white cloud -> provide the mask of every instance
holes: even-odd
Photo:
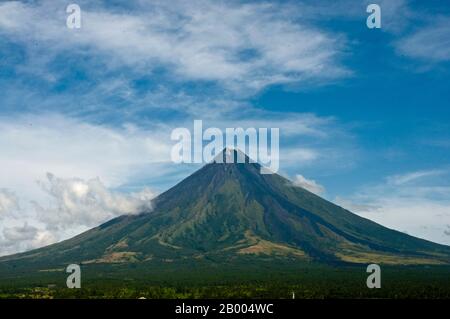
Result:
[[[24,222],[23,225],[17,226],[4,227],[1,238],[0,247],[0,256],[28,250],[52,244],[57,241],[57,237],[53,235],[50,231],[36,228],[38,227],[30,225],[26,222]]]
[[[415,32],[401,39],[396,43],[396,47],[399,53],[412,58],[417,58],[429,63],[450,61],[450,30],[449,28],[450,18],[446,17],[447,18],[438,18],[437,21],[430,25],[422,27]]]
[[[279,128],[281,133],[286,137],[292,137],[297,138],[301,136],[313,137],[318,140],[327,138],[332,134],[338,134],[342,135],[343,132],[338,132],[337,124],[334,118],[330,117],[320,117],[314,114],[306,113],[271,112],[252,109],[248,109],[247,111],[241,110],[239,112],[239,117],[236,118],[236,114],[232,119],[223,118],[220,120],[220,124],[215,121],[211,121],[212,124],[219,124],[218,127],[253,127],[257,128],[261,127],[266,128]]]
[[[314,180],[305,178],[305,177],[300,174],[297,174],[294,179],[293,182],[295,186],[301,187],[315,194],[320,195],[324,193],[325,192],[325,188]]]
[[[13,213],[15,211],[19,210],[19,202],[17,196],[11,191],[7,189],[0,189],[0,218],[5,215]]]
[[[357,203],[345,198],[339,197],[341,196],[336,196],[336,198],[332,201],[336,204],[352,212],[370,212],[375,211],[381,208],[382,207],[368,204]]]
[[[26,222],[23,226],[19,227],[14,227],[6,228],[3,230],[3,234],[7,242],[13,243],[19,241],[25,241],[34,239],[37,234],[38,231],[36,227],[32,226],[29,226]]]
[[[301,163],[310,163],[316,160],[324,154],[321,152],[313,148],[301,147],[294,147],[292,148],[284,149],[280,156],[280,160],[289,165],[298,165]]]
[[[171,143],[166,129],[159,127],[154,127],[147,130],[130,125],[114,128],[86,123],[58,115],[47,114],[42,116],[0,117],[0,147],[2,151],[0,158],[0,173],[3,183],[8,181],[8,187],[16,191],[23,193],[31,192],[30,187],[36,189],[32,182],[41,178],[46,172],[51,171],[58,176],[67,177],[75,176],[83,178],[100,177],[108,187],[118,186],[134,173],[132,168],[159,163],[169,162]]]
[[[144,213],[152,210],[151,201],[156,194],[147,188],[135,193],[124,193],[107,189],[98,178],[86,180],[78,178],[59,178],[49,173],[46,181],[39,182],[47,197],[41,197],[39,201],[35,201],[28,205],[26,214],[20,215],[7,214],[0,225],[0,256],[42,247],[73,236],[118,216],[129,214]]]
[[[450,245],[450,237],[445,235],[446,225],[450,225],[450,187],[437,178],[449,172],[444,169],[411,172],[387,177],[383,183],[362,188],[359,192],[345,198],[337,197],[334,202],[353,212],[393,229],[406,232],[411,235],[444,244]]]
[[[357,213],[363,216],[388,227],[403,231],[407,231],[408,234],[440,243],[450,245],[450,239],[444,233],[446,224],[450,223],[450,203],[420,198],[415,199],[395,198],[394,195],[389,198],[376,200],[375,203],[380,208],[368,210],[361,210]]]
[[[404,174],[389,176],[386,181],[390,184],[396,185],[400,185],[416,181],[423,178],[441,175],[448,173],[444,170],[426,170],[422,171],[418,171]]]
[[[49,230],[67,229],[76,226],[88,227],[93,227],[115,217],[126,214],[133,214],[147,212],[151,211],[151,200],[155,195],[153,192],[145,188],[141,191],[137,193],[125,194],[108,190],[98,178],[88,180],[84,180],[79,178],[59,178],[49,173],[48,172],[46,181],[40,183],[43,189],[50,198],[51,206],[45,208],[36,203],[36,207],[38,212],[38,219],[42,222],[46,224]]]
[[[190,80],[214,81],[235,92],[257,91],[272,84],[294,83],[308,81],[325,81],[347,75],[348,71],[339,65],[339,57],[345,41],[341,35],[328,33],[300,22],[293,9],[282,4],[223,2],[196,0],[187,2],[181,1],[156,1],[140,4],[138,8],[119,14],[105,7],[99,8],[81,0],[82,18],[82,28],[75,31],[68,30],[65,26],[66,13],[52,1],[44,1],[39,5],[16,2],[0,4],[0,31],[28,44],[30,52],[37,53],[32,44],[38,42],[47,48],[48,60],[62,52],[86,50],[105,59],[111,68],[126,65],[147,75],[160,65],[169,70],[177,81]]]

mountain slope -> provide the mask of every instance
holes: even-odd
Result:
[[[260,174],[260,164],[252,163],[246,157],[246,163],[239,164],[221,163],[210,163],[155,199],[153,211],[131,216],[121,216],[71,239],[47,247],[16,255],[0,258],[0,262],[20,264],[31,264],[41,268],[72,263],[131,263],[160,260],[165,261],[187,258],[226,258],[230,260],[249,254],[266,258],[294,258],[300,261],[365,263],[370,262],[393,264],[450,264],[450,247],[429,242],[392,230],[360,217],[305,190],[295,186],[288,180],[276,174],[266,175]]]

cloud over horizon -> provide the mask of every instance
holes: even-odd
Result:
[[[1,232],[0,237],[0,255],[4,255],[9,253],[37,248],[56,242],[96,226],[117,216],[150,212],[152,208],[152,200],[156,194],[148,188],[144,188],[140,191],[126,194],[122,192],[114,191],[106,188],[99,178],[85,180],[78,178],[59,178],[48,172],[46,180],[38,182],[46,197],[38,201],[32,201],[24,205],[28,211],[22,215],[10,213],[14,205],[3,205],[5,216],[3,223],[0,227]],[[1,203],[5,203],[4,197],[2,192],[0,196]]]
[[[450,191],[450,186],[447,181],[450,171],[446,169],[424,170],[405,173],[386,177],[384,181],[376,184],[363,187],[354,194],[345,198],[337,197],[334,202],[360,215],[390,228],[405,231],[410,235],[426,239],[443,244],[450,245],[450,238],[446,234],[446,225],[450,225],[450,200],[447,195]],[[443,180],[438,178],[444,176]]]

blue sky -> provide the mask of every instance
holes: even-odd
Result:
[[[389,227],[441,243],[450,244],[450,67],[450,7],[441,1],[378,0],[382,13],[382,29],[367,29],[366,1],[202,1],[186,2],[180,1],[76,1],[81,8],[82,29],[72,30],[66,27],[66,7],[70,2],[46,1],[1,2],[0,7],[0,211],[0,255],[41,246],[68,237],[122,213],[139,211],[148,200],[197,169],[199,165],[176,165],[170,161],[170,132],[177,127],[191,127],[194,119],[202,119],[205,127],[280,127],[280,173],[292,179],[297,185],[305,187],[338,204]]]

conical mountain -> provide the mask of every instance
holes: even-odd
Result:
[[[245,163],[229,163],[231,158],[236,159],[239,152],[227,150],[220,155],[224,161],[216,159],[159,196],[154,201],[154,210],[137,215],[121,216],[71,239],[46,247],[25,253],[0,258],[0,262],[32,264],[41,267],[74,263],[122,263],[180,259],[223,258],[230,260],[249,255],[266,258],[294,258],[305,262],[348,263],[423,264],[450,264],[450,247],[423,240],[387,228],[352,213],[302,188],[294,186],[291,181],[277,174],[260,174],[261,166],[244,157]]]

